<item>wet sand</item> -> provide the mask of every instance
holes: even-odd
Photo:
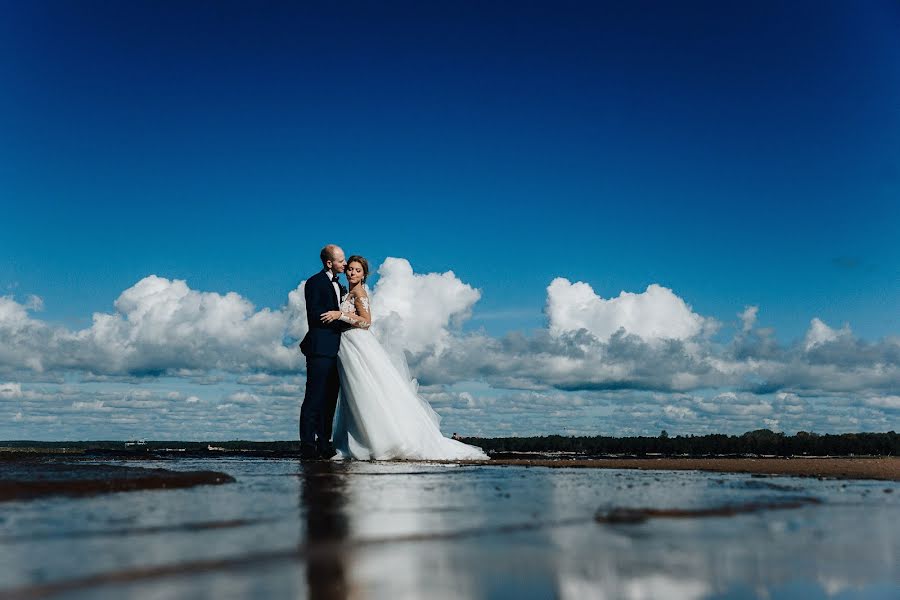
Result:
[[[848,588],[854,597],[893,597],[898,575],[900,483],[815,477],[823,462],[835,467],[843,462],[877,464],[884,459],[564,459],[505,457],[475,465],[429,462],[305,461],[292,458],[255,457],[238,460],[211,456],[184,460],[168,457],[136,463],[67,457],[0,460],[0,482],[75,479],[103,474],[121,479],[130,476],[118,467],[141,464],[129,474],[136,479],[161,471],[178,474],[223,472],[235,482],[168,492],[136,490],[127,494],[4,504],[4,530],[0,538],[0,599],[58,597],[207,597],[224,589],[237,597],[352,598],[361,594],[374,597],[446,598],[507,596],[519,598],[648,597],[789,597],[830,598]],[[769,462],[806,464],[805,480],[703,472],[697,465],[710,460],[722,461],[724,470]],[[631,470],[543,468],[577,465]],[[658,470],[673,463],[686,470],[664,473]]]
[[[492,459],[490,465],[561,468],[586,468],[664,470],[694,470],[715,472],[744,473],[763,475],[779,475],[844,479],[863,479],[900,481],[900,457],[846,458],[649,458],[555,459]]]

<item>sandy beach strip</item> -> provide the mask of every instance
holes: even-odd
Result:
[[[612,458],[590,459],[492,459],[488,464],[493,465],[560,468],[587,468],[665,470],[698,470],[702,471],[833,478],[840,479],[864,479],[900,481],[900,457],[815,458],[793,457],[789,458]]]

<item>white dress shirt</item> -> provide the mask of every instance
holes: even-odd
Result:
[[[334,289],[337,300],[339,306],[341,302],[340,292],[340,288],[338,282],[334,281],[333,278],[334,274],[329,268],[324,271],[331,281],[333,289]]]

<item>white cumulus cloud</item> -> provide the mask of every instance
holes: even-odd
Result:
[[[440,273],[416,274],[406,259],[388,257],[378,269],[379,279],[372,293],[371,308],[374,321],[373,330],[379,338],[393,346],[417,354],[428,350],[439,354],[447,345],[451,336],[451,331],[471,315],[472,306],[480,299],[480,291],[464,283],[451,271]]]
[[[179,368],[192,369],[221,369],[235,371],[258,369],[289,370],[295,367],[297,360],[296,353],[282,344],[286,321],[284,312],[265,309],[257,311],[250,302],[235,292],[224,294],[191,290],[184,280],[173,280],[151,275],[124,291],[115,302],[116,314],[95,313],[92,328],[77,333],[76,338],[93,348],[99,357],[104,357],[113,372],[156,372]]]
[[[27,310],[36,308],[33,301],[23,305],[8,297],[0,297],[0,369],[26,368],[36,372],[71,369],[93,374],[139,374],[184,371],[223,370],[237,372],[258,370],[281,371],[296,369],[300,361],[296,351],[283,344],[287,318],[285,311],[265,309],[257,311],[249,301],[234,292],[222,294],[192,290],[184,280],[171,280],[151,274],[124,291],[114,303],[115,313],[94,313],[92,326],[75,332],[31,318]]]
[[[621,292],[617,298],[605,299],[596,294],[589,284],[582,282],[572,283],[564,278],[555,278],[548,288],[546,311],[549,318],[550,332],[555,335],[585,329],[600,340],[607,340],[621,328],[627,333],[634,334],[649,342],[664,339],[687,340],[715,328],[715,322],[692,311],[691,307],[670,289],[651,283],[643,293]]]
[[[738,315],[742,323],[742,331],[746,333],[752,330],[756,322],[759,308],[758,306],[747,306],[743,312]]]
[[[808,351],[815,347],[826,343],[835,341],[842,337],[849,337],[852,333],[846,324],[842,329],[836,330],[830,327],[821,320],[817,318],[813,318],[804,340],[804,348]]]

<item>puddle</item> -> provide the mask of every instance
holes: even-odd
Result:
[[[900,486],[892,481],[825,480],[787,477],[754,478],[746,474],[493,466],[439,467],[432,463],[317,463],[251,458],[218,460],[188,459],[98,465],[123,480],[143,477],[133,467],[164,467],[172,473],[223,472],[235,483],[76,497],[46,496],[1,505],[0,517],[0,598],[186,597],[215,598],[223,596],[325,598],[383,597],[472,598],[629,598],[864,597],[893,597],[900,589]]]

